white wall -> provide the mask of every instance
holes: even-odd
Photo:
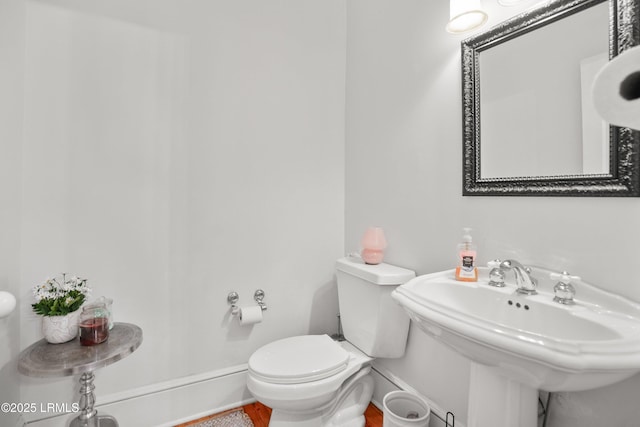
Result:
[[[17,179],[9,181],[23,215],[3,217],[1,226],[14,231],[12,268],[18,271],[21,314],[20,350],[40,338],[40,319],[30,311],[32,285],[62,270],[88,278],[95,295],[113,297],[115,320],[136,323],[144,330],[144,344],[133,355],[96,373],[97,399],[129,390],[245,363],[249,355],[264,343],[290,335],[336,331],[337,296],[333,273],[335,260],[344,253],[344,88],[346,12],[343,1],[283,0],[264,3],[258,0],[232,1],[31,1],[26,2],[26,43],[24,63],[24,140],[20,148],[23,161],[12,168]],[[70,402],[76,400],[77,378],[43,379],[19,377],[21,402]],[[253,292],[264,288],[268,309],[261,324],[243,328],[228,313],[227,294],[234,289],[240,294],[240,304],[253,304]],[[3,155],[8,137],[2,139]]]
[[[357,250],[361,235],[368,225],[384,226],[389,244],[386,261],[416,270],[420,274],[451,268],[454,264],[455,247],[460,240],[463,226],[473,227],[481,264],[493,258],[516,258],[525,263],[568,271],[606,289],[640,301],[640,287],[630,270],[636,263],[640,233],[640,200],[607,198],[462,197],[462,168],[460,37],[449,35],[444,29],[448,16],[448,2],[372,0],[352,0],[347,3],[348,29],[346,167],[346,251]],[[445,408],[455,412],[457,420],[466,423],[468,365],[464,360],[413,328],[406,357],[395,361],[382,361],[382,365]],[[616,385],[588,392],[559,394],[552,403],[549,426],[575,427],[628,426],[637,425],[640,411],[632,398],[640,389],[640,376]],[[519,8],[500,8],[494,1],[483,1],[492,17],[489,26],[529,6],[531,2]]]
[[[0,94],[0,171],[0,290],[12,292],[16,297],[20,294],[18,260],[19,246],[19,232],[15,225],[20,221],[20,174],[23,108],[23,98],[24,20],[24,8],[20,0],[8,0],[0,2]],[[20,350],[20,331],[19,316],[20,306],[12,314],[0,320],[0,402],[20,402],[18,388],[14,386],[18,382],[15,360]],[[0,411],[0,425],[10,427],[17,426],[21,419],[18,414]]]

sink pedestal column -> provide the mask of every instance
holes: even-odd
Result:
[[[537,427],[538,390],[507,378],[501,375],[498,369],[471,362],[468,414],[468,427],[484,427],[488,426],[497,427]]]

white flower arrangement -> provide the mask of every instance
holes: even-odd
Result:
[[[31,305],[36,314],[46,316],[58,316],[65,315],[78,310],[90,294],[91,290],[86,284],[87,280],[74,276],[68,279],[65,273],[61,273],[61,281],[56,278],[48,278],[42,283],[38,284],[33,287],[33,293],[36,303]]]

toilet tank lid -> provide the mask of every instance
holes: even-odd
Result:
[[[400,285],[405,283],[416,276],[414,271],[384,263],[374,265],[366,264],[362,259],[355,257],[346,257],[337,260],[336,265],[337,270],[344,272],[368,281],[375,284],[382,285]]]

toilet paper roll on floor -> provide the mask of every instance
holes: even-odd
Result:
[[[595,78],[593,86],[593,96],[595,108],[604,120],[614,125],[640,130],[640,45],[626,51],[614,58],[601,69]]]
[[[240,325],[250,325],[262,322],[262,310],[260,306],[250,306],[246,307],[241,307],[238,314]]]

